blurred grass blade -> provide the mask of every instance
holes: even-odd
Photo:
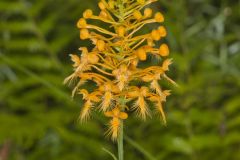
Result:
[[[147,159],[152,160],[157,160],[156,157],[155,159],[153,155],[152,155],[141,146],[129,137],[125,135],[124,134],[124,139],[131,145],[144,155]]]
[[[4,54],[0,53],[0,59],[1,59],[6,63],[11,66],[19,70],[20,71],[21,71],[29,76],[33,77],[34,78],[42,84],[51,89],[56,93],[64,98],[64,99],[69,100],[70,100],[69,95],[64,92],[52,84],[50,83],[46,80],[42,78],[25,67],[21,65],[20,65],[6,56]]]
[[[102,150],[109,154],[114,160],[118,160],[114,154],[105,148],[102,148]]]

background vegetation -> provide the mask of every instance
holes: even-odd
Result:
[[[62,85],[62,81],[71,71],[71,63],[68,54],[77,52],[78,47],[90,44],[80,41],[78,31],[75,24],[85,8],[93,8],[95,15],[98,11],[95,0],[0,0],[0,138],[0,159],[21,160],[39,160],[43,159],[52,160],[90,160],[95,159],[108,160],[112,159],[100,148],[104,147],[116,153],[116,147],[112,142],[104,137],[106,120],[98,114],[94,115],[94,119],[86,124],[80,125],[77,120],[81,105],[81,96],[72,101],[70,97],[70,89]],[[135,141],[126,138],[125,145],[126,160],[209,160],[213,159],[224,160],[240,160],[240,154],[240,58],[240,0],[160,0],[152,6],[166,15],[166,24],[169,34],[167,40],[171,50],[171,56],[175,60],[170,73],[180,86],[179,88],[173,88],[173,94],[169,99],[165,108],[167,114],[168,124],[165,128],[159,119],[154,118],[144,122],[137,119],[129,119],[125,128],[125,133]]]

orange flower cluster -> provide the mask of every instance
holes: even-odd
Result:
[[[165,74],[169,70],[168,66],[172,63],[171,59],[166,58],[169,54],[169,47],[165,44],[161,44],[159,48],[156,43],[167,35],[165,27],[161,25],[164,21],[164,16],[159,12],[154,14],[151,8],[146,6],[158,0],[101,0],[98,4],[101,11],[98,15],[94,15],[92,10],[88,9],[83,13],[83,18],[79,19],[77,26],[80,30],[80,39],[84,40],[89,39],[95,47],[91,50],[81,46],[80,50],[82,53],[80,58],[78,55],[70,55],[73,62],[74,72],[70,76],[65,79],[65,83],[78,80],[72,93],[73,95],[78,94],[82,94],[85,101],[80,116],[80,120],[84,121],[88,119],[92,110],[101,110],[106,116],[111,118],[109,125],[109,133],[114,141],[117,137],[119,132],[120,123],[128,117],[127,111],[131,110],[136,112],[138,116],[145,120],[151,113],[148,102],[155,105],[156,111],[160,113],[165,124],[166,122],[163,110],[162,104],[170,94],[170,90],[163,90],[158,82],[164,79],[174,84],[176,83]],[[139,63],[145,62],[150,55],[162,60],[162,64],[157,66],[139,67]],[[153,23],[160,24],[159,27],[146,34],[139,34],[144,26]],[[80,87],[87,81],[95,82],[96,86],[92,93]],[[101,27],[88,23],[88,20],[101,20],[105,25],[105,27]],[[133,85],[133,81],[143,81],[142,85],[138,86]]]

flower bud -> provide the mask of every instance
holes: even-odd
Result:
[[[155,14],[154,20],[155,18],[156,22],[164,22],[164,15],[163,17],[162,13],[158,12]]]
[[[101,10],[105,10],[106,8],[103,2],[99,2],[98,5]]]
[[[77,27],[80,28],[86,28],[87,27],[87,23],[85,19],[84,18],[80,18],[77,24]]]
[[[153,40],[157,41],[161,39],[161,37],[158,31],[159,30],[154,30],[151,32],[151,36]]]
[[[86,28],[80,30],[80,39],[84,40],[89,38],[90,36],[88,29],[84,29]]]
[[[88,9],[85,11],[84,10],[83,17],[86,19],[91,18],[93,14],[92,10]]]
[[[96,54],[92,53],[88,55],[88,60],[91,64],[95,64],[98,63],[99,59],[99,58]]]
[[[102,40],[98,40],[96,45],[99,51],[104,51],[105,49],[105,42]]]
[[[169,55],[169,49],[167,45],[166,44],[162,44],[159,49],[159,54],[163,57],[165,57]]]
[[[142,15],[140,11],[135,10],[133,14],[134,18],[138,20],[140,20],[142,17]]]
[[[124,27],[122,26],[121,26],[117,28],[117,32],[120,37],[124,37],[126,31]]]
[[[166,29],[164,28],[166,27],[160,26],[158,29],[158,31],[161,37],[166,37],[167,33]]]
[[[152,15],[152,9],[148,8],[147,7],[144,11],[144,17],[146,18],[150,18]]]
[[[147,59],[147,55],[144,49],[142,48],[138,48],[140,49],[137,49],[136,53],[138,57],[141,61],[145,61]]]
[[[104,11],[102,10],[99,15],[99,17],[106,19],[108,18],[108,14]]]

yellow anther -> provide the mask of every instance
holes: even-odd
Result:
[[[85,11],[84,10],[83,17],[86,19],[91,18],[93,14],[92,10],[88,9]]]
[[[156,22],[161,22],[159,23],[164,22],[164,15],[163,17],[162,13],[158,12],[155,14],[154,20],[155,18]]]
[[[162,44],[159,49],[159,54],[164,57],[165,57],[169,55],[169,49],[167,45],[166,44]]]

